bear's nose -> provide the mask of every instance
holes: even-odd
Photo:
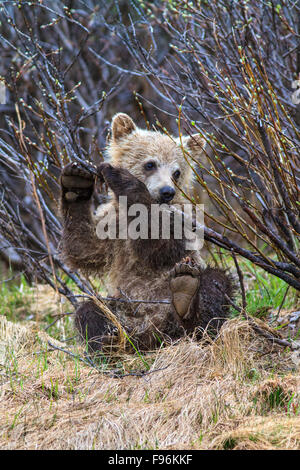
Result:
[[[174,198],[175,192],[174,188],[173,188],[169,186],[166,186],[160,189],[160,195],[163,202],[168,202],[172,200]]]

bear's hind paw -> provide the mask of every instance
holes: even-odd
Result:
[[[172,296],[172,304],[178,316],[183,320],[189,319],[192,313],[191,307],[199,289],[201,269],[191,258],[187,257],[182,260],[181,262],[177,263],[170,273],[170,288]]]

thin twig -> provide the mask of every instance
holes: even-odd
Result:
[[[165,367],[148,371],[140,370],[142,371],[132,371],[128,373],[121,373],[117,370],[113,370],[107,371],[97,367],[91,358],[85,359],[80,356],[75,354],[68,350],[62,348],[53,344],[49,340],[48,342],[49,346],[54,350],[60,351],[72,357],[77,360],[79,360],[89,366],[94,368],[100,373],[108,376],[114,378],[122,378],[130,376],[135,376],[141,378],[151,374],[159,372],[168,369],[169,365],[165,366]]]
[[[241,288],[242,300],[242,308],[245,312],[247,306],[246,295],[243,279],[243,274],[240,268],[235,255],[234,251],[232,250],[231,252],[235,265],[238,275],[240,287]]]

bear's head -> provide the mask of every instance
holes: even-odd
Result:
[[[184,202],[183,193],[191,194],[193,172],[191,166],[198,162],[206,142],[197,135],[189,137],[176,138],[160,132],[141,129],[137,127],[131,118],[127,114],[119,113],[112,118],[111,137],[107,150],[112,165],[125,168],[145,184],[153,198],[159,203],[174,204]]]

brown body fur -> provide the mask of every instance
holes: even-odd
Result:
[[[187,191],[191,181],[191,169],[183,154],[180,142],[160,133],[138,129],[128,116],[119,113],[114,119],[112,125],[112,138],[108,150],[111,164],[102,164],[98,174],[109,187],[111,201],[100,206],[95,216],[92,212],[91,201],[95,182],[93,176],[78,165],[70,164],[64,168],[61,179],[62,185],[61,209],[63,218],[62,252],[65,260],[70,267],[107,278],[108,295],[119,298],[125,295],[131,299],[156,300],[172,300],[170,288],[170,272],[177,264],[177,272],[173,271],[173,280],[177,276],[176,287],[184,274],[186,280],[190,279],[188,272],[180,271],[182,264],[186,267],[189,262],[182,262],[183,257],[190,256],[198,271],[196,276],[199,286],[191,298],[188,315],[178,315],[173,304],[149,304],[123,303],[112,301],[109,306],[140,349],[154,348],[163,339],[168,337],[174,339],[191,332],[198,327],[202,329],[209,327],[215,331],[228,315],[228,309],[225,294],[232,296],[232,281],[222,270],[201,267],[199,253],[186,252],[185,241],[172,239],[100,240],[96,234],[96,225],[117,203],[119,196],[127,196],[129,205],[139,203],[149,206],[160,201],[160,187],[167,188],[174,192],[172,204],[186,203],[176,185]],[[87,338],[91,350],[100,349],[106,338],[113,335],[113,327],[93,302],[85,302],[77,310],[75,323],[83,338]],[[190,153],[201,151],[193,138],[184,139],[184,144]],[[144,168],[149,161],[155,166],[154,170]],[[176,175],[177,185],[173,184]]]

